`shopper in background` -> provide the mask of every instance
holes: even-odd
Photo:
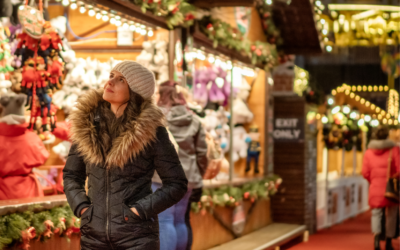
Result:
[[[0,98],[0,105],[3,106],[0,121],[0,200],[28,198],[44,196],[42,188],[35,174],[32,172],[33,168],[43,165],[49,156],[49,154],[42,142],[36,133],[27,129],[28,125],[24,116],[26,99],[26,95],[22,94],[5,96]]]
[[[384,229],[386,232],[386,243],[386,250],[393,250],[392,239],[397,236],[399,224],[398,219],[399,208],[397,204],[391,202],[385,198],[385,195],[387,179],[388,163],[390,157],[391,159],[391,176],[399,175],[400,169],[400,156],[399,149],[394,142],[388,139],[389,131],[387,127],[381,126],[373,133],[373,138],[368,145],[368,149],[364,155],[362,172],[363,176],[367,179],[370,184],[369,193],[369,204],[372,209],[371,227],[375,237],[374,245],[376,250],[380,249],[379,241],[380,241],[382,230],[381,224],[383,218],[386,218],[386,225]]]
[[[100,250],[119,249],[156,250],[160,248],[158,214],[180,201],[187,191],[187,180],[175,149],[170,140],[163,121],[165,116],[151,100],[155,87],[154,75],[147,69],[134,61],[125,61],[116,65],[113,69],[103,91],[91,91],[79,100],[70,118],[72,124],[71,133],[72,146],[64,170],[64,189],[69,203],[74,214],[81,218],[81,249],[93,249]],[[163,183],[161,188],[152,193],[151,188],[151,179],[156,169]],[[86,176],[88,176],[88,192],[87,196],[84,188]]]
[[[159,97],[158,104],[166,115],[168,124],[168,128],[174,137],[179,146],[179,150],[178,155],[188,180],[188,190],[183,199],[174,206],[168,209],[159,215],[160,227],[160,232],[161,250],[186,250],[188,242],[188,235],[191,231],[190,224],[188,228],[185,222],[185,215],[187,211],[190,197],[193,189],[200,189],[202,186],[202,179],[207,167],[207,147],[205,139],[205,132],[198,117],[194,114],[186,107],[186,103],[181,94],[177,92],[175,84],[171,83],[165,83],[159,87]],[[153,191],[163,186],[158,183],[152,183]]]

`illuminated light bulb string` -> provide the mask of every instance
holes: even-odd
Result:
[[[385,125],[390,125],[399,126],[399,115],[398,117],[399,107],[398,103],[399,99],[399,95],[397,91],[393,90],[389,90],[388,86],[349,86],[344,84],[331,91],[332,96],[327,98],[327,104],[330,109],[330,113],[332,116],[339,115],[348,116],[351,120],[357,121],[357,125],[361,127],[368,123],[370,126],[375,127],[381,123]],[[388,103],[388,111],[383,110],[351,91],[364,92],[388,92],[389,95],[387,105]],[[347,96],[363,105],[368,110],[373,114],[361,114],[356,110],[351,110],[350,105],[335,106],[335,99],[332,97],[337,95],[338,93],[342,93]],[[329,122],[329,118],[324,114],[318,114],[317,119],[321,119],[321,123],[325,124]]]
[[[96,8],[91,5],[87,5],[81,1],[71,0],[62,0],[62,5],[66,7],[68,6],[72,9],[75,10],[79,8],[79,12],[83,15],[86,11],[90,17],[94,17],[99,20],[101,19],[102,21],[107,22],[109,21],[112,24],[118,27],[122,26],[124,28],[137,33],[144,36],[145,35],[151,37],[155,34],[152,28],[149,28],[142,24],[136,23],[133,21],[122,18],[118,15],[109,14],[107,11]],[[68,18],[66,11],[65,11],[64,15],[67,19],[67,27],[69,31],[76,39],[81,40],[87,40],[92,39],[102,34],[107,33],[114,33],[118,31],[112,30],[102,31],[88,37],[81,37],[75,34],[72,29],[69,23]],[[61,0],[57,0],[57,2],[61,2]],[[54,5],[60,5],[58,3]]]

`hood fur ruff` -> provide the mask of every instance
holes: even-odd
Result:
[[[70,119],[72,124],[71,133],[71,139],[73,143],[77,145],[78,152],[83,156],[86,163],[104,165],[108,168],[117,167],[123,168],[130,160],[132,160],[152,142],[156,140],[156,131],[159,126],[165,126],[164,116],[160,109],[149,100],[145,100],[141,107],[140,115],[134,120],[128,121],[127,129],[114,139],[113,144],[109,152],[103,158],[101,146],[101,141],[94,125],[95,110],[103,100],[103,91],[93,91],[88,92],[87,94],[79,98],[78,102],[73,111],[70,115]]]
[[[392,140],[388,139],[384,140],[371,140],[368,145],[368,149],[379,149],[377,150],[385,149],[389,149],[395,147],[396,145]]]

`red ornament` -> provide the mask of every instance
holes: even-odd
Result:
[[[262,51],[259,49],[258,49],[254,52],[256,52],[257,56],[261,56],[262,55]]]
[[[312,97],[314,95],[314,91],[311,90],[309,93]]]
[[[57,228],[54,230],[54,234],[56,234],[60,232],[60,228]]]
[[[201,210],[201,214],[202,216],[206,215],[206,210],[204,209]]]
[[[205,27],[209,30],[212,30],[213,29],[213,25],[210,23]]]
[[[251,198],[251,203],[254,203],[255,201],[255,199],[253,198]]]
[[[245,192],[244,194],[244,198],[247,199],[249,198],[250,194],[249,192]]]
[[[73,229],[72,228],[68,228],[65,233],[66,236],[70,238],[72,233],[73,233]]]
[[[251,49],[253,52],[256,48],[256,46],[254,45],[253,46],[252,44]]]
[[[270,17],[270,13],[268,12],[267,11],[264,15],[264,18],[266,18]]]
[[[191,13],[187,14],[185,17],[185,21],[189,21],[194,19],[195,18],[193,14]]]

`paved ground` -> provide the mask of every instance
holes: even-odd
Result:
[[[352,219],[347,220],[341,224],[332,227],[328,229],[322,230],[311,236],[307,243],[301,243],[288,249],[293,250],[366,250],[373,249],[373,236],[370,230],[370,212],[366,212]],[[396,250],[400,250],[400,242],[399,239],[393,241],[393,245]],[[381,242],[381,249],[384,250],[384,242]]]

